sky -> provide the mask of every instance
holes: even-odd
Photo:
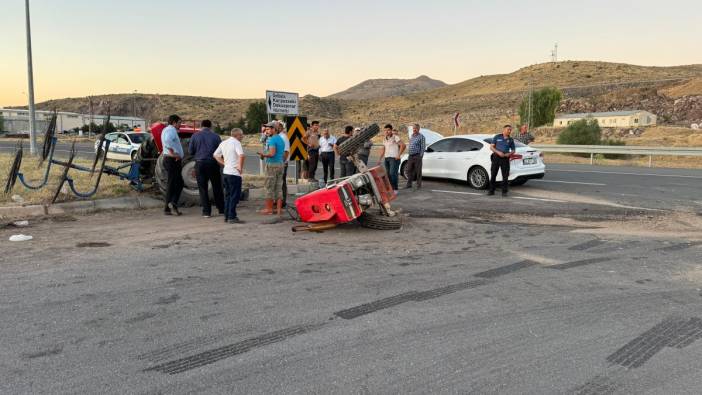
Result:
[[[564,1],[384,0],[325,1],[317,0],[280,1],[200,0],[31,0],[35,101],[100,94],[136,92],[238,98],[263,98],[267,89],[326,96],[371,78],[413,78],[423,74],[452,84],[487,74],[507,73],[532,64],[549,61],[553,44],[559,42],[559,60],[597,60],[656,66],[702,63],[702,3],[698,0],[649,1],[601,0]],[[27,68],[24,0],[0,0],[0,106],[27,104]]]

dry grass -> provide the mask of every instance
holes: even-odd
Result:
[[[19,195],[23,200],[23,204],[45,204],[49,203],[58,186],[61,175],[64,168],[56,165],[52,165],[47,186],[36,191],[25,188],[18,179],[12,192],[8,195],[0,194],[0,205],[20,205],[12,201],[11,195]],[[103,175],[100,184],[98,191],[91,199],[124,196],[135,192],[129,187],[128,182],[113,176]],[[22,162],[21,171],[30,184],[38,184],[43,178],[47,164],[46,162],[39,168],[37,158],[30,156],[26,151]],[[68,174],[75,182],[76,187],[79,191],[84,192],[92,189],[96,180],[97,174],[91,177],[90,173],[72,170]],[[0,179],[3,189],[5,184],[14,155],[2,153],[0,157]],[[62,201],[79,200],[71,193],[67,194],[61,193],[56,201]],[[93,162],[81,159],[75,159],[74,164],[91,167]]]
[[[670,156],[653,156],[653,167],[660,168],[665,168],[702,169],[702,157]],[[649,156],[631,156],[626,159],[606,159],[601,155],[595,155],[594,161],[594,165],[619,166],[644,167],[649,167]],[[566,154],[545,153],[545,164],[590,164],[590,158],[579,157]]]

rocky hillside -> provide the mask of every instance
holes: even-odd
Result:
[[[559,112],[580,112],[643,109],[659,115],[659,124],[686,125],[702,122],[702,65],[667,67],[647,67],[613,63],[568,61],[530,66],[508,74],[484,76],[430,90],[397,96],[368,99],[342,99],[335,96],[323,98],[310,95],[301,98],[301,112],[313,119],[318,119],[333,128],[340,128],[347,124],[364,125],[374,122],[405,125],[417,121],[442,133],[452,133],[451,117],[457,111],[462,114],[463,124],[460,133],[495,131],[503,122],[517,122],[516,109],[530,87],[557,86],[563,90],[564,96]],[[243,115],[252,99],[227,99],[185,96],[140,94],[95,96],[95,113],[103,113],[109,100],[114,114],[132,115],[134,103],[137,115],[152,120],[164,119],[169,114],[176,113],[187,119],[210,119],[221,124],[236,120]],[[88,113],[87,98],[53,100],[38,104],[41,109],[55,109]]]
[[[448,85],[441,81],[432,79],[427,76],[423,75],[414,79],[373,79],[362,82],[344,91],[329,96],[327,97],[332,99],[355,100],[364,100],[391,97],[399,96],[436,89]]]

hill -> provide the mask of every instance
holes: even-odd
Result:
[[[409,94],[426,91],[446,86],[448,85],[441,81],[432,79],[427,76],[423,75],[413,79],[369,79],[341,92],[329,96],[327,98],[349,100],[364,100],[407,95]]]
[[[429,90],[396,96],[366,99],[342,99],[335,96],[322,98],[309,95],[301,98],[301,112],[311,119],[318,119],[335,130],[347,124],[366,125],[373,122],[405,125],[411,122],[417,122],[445,134],[452,132],[451,117],[456,112],[461,112],[463,121],[461,133],[494,131],[505,122],[517,123],[516,110],[519,103],[527,94],[530,87],[556,86],[563,90],[564,96],[559,112],[581,112],[638,109],[650,111],[659,115],[659,123],[673,125],[687,125],[702,122],[702,65],[663,67],[649,67],[624,64],[582,61],[568,61],[529,66],[508,74],[482,76],[459,83]],[[245,113],[247,107],[255,99],[228,99],[187,96],[136,94],[96,96],[95,113],[103,113],[109,100],[114,114],[132,116],[134,104],[138,116],[160,121],[173,112],[187,119],[199,119],[208,118],[223,125],[235,121]],[[36,105],[41,109],[55,109],[88,113],[88,102],[84,97],[49,101]],[[357,86],[346,91],[359,90]]]

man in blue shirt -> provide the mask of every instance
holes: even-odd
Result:
[[[505,125],[501,134],[494,135],[491,146],[490,147],[493,153],[491,157],[491,168],[490,189],[488,195],[494,195],[496,186],[496,178],[499,170],[502,174],[502,195],[506,196],[508,191],[510,164],[510,157],[516,150],[514,141],[511,135],[512,129],[511,125]]]
[[[201,123],[201,130],[193,135],[189,144],[189,152],[196,161],[195,169],[203,217],[208,218],[211,216],[211,206],[209,196],[209,185],[211,182],[212,186],[215,204],[220,214],[224,214],[224,200],[220,167],[213,155],[221,143],[221,137],[211,130],[212,124],[211,120],[203,120]]]
[[[274,201],[276,205],[278,215],[282,215],[282,198],[283,172],[285,145],[284,140],[276,133],[277,122],[273,121],[264,125],[267,137],[266,146],[266,151],[258,153],[259,157],[265,160],[266,168],[266,176],[264,185],[265,193],[265,208],[258,213],[272,216]]]
[[[184,184],[182,176],[182,162],[184,155],[183,149],[178,134],[178,130],[181,124],[181,118],[177,115],[171,115],[168,119],[168,126],[164,128],[161,134],[161,139],[163,150],[163,164],[167,174],[167,186],[166,190],[164,215],[182,215],[178,209],[178,204]]]

